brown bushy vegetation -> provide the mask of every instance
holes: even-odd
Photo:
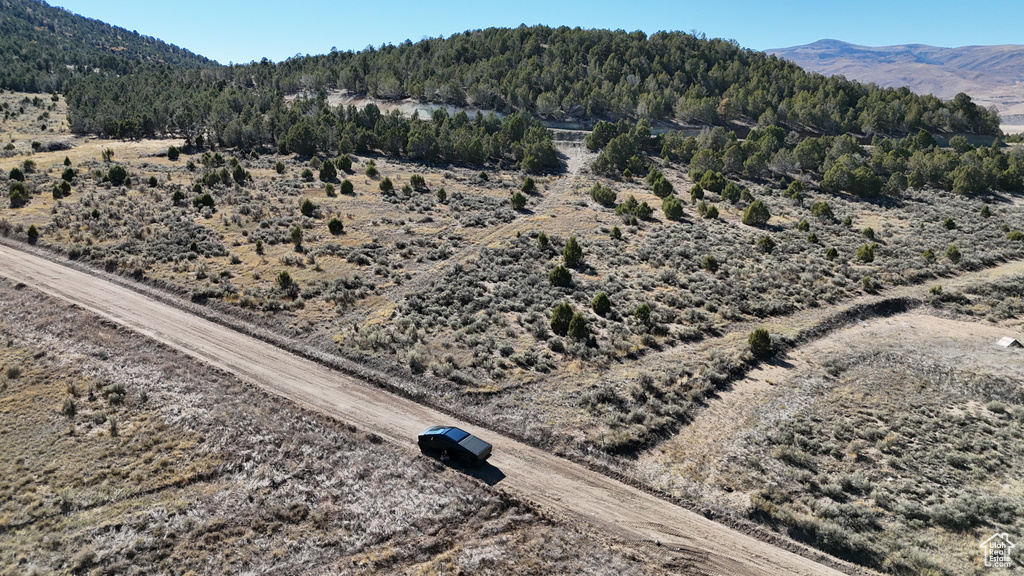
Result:
[[[410,456],[362,431],[301,410],[130,333],[5,281],[0,283],[0,329],[4,335],[0,355],[0,435],[0,571],[4,574],[43,573],[214,573],[263,572],[302,574],[325,570],[365,574],[386,572],[571,574],[609,569],[628,574],[648,573],[642,562],[626,559],[592,541],[588,535],[540,516],[537,512],[427,458]]]

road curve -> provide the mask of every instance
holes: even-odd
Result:
[[[0,275],[72,303],[303,406],[376,433],[405,450],[414,451],[416,433],[435,423],[449,423],[475,431],[473,426],[266,343],[94,275],[0,244]],[[491,467],[483,470],[484,480],[500,480],[500,487],[549,511],[582,520],[620,540],[645,545],[657,540],[659,547],[695,573],[741,575],[837,575],[841,572],[747,535],[586,468],[491,431],[479,433],[494,445]]]

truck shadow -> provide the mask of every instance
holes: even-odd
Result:
[[[495,486],[506,477],[504,473],[496,467],[486,462],[478,464],[474,464],[464,465],[453,459],[443,459],[438,455],[427,453],[422,453],[429,458],[446,467],[481,481],[491,486]]]

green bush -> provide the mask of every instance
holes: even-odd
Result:
[[[644,303],[635,308],[633,316],[638,322],[646,326],[651,324],[651,309],[650,304]]]
[[[347,173],[352,173],[352,159],[346,154],[341,154],[335,161],[336,168]]]
[[[610,299],[605,292],[601,292],[596,295],[592,301],[592,309],[597,315],[603,317],[611,311],[611,306]]]
[[[613,239],[618,240],[622,239],[622,235],[621,231],[618,226],[614,226],[610,232],[609,236]]]
[[[604,186],[599,183],[595,183],[590,189],[589,194],[594,201],[606,207],[614,207],[617,199],[617,193],[609,187]]]
[[[334,217],[328,222],[328,226],[329,232],[333,235],[338,235],[344,232],[344,226],[342,221],[336,217]]]
[[[721,193],[725,188],[727,184],[727,181],[721,173],[716,171],[706,171],[701,176],[699,184],[705,190],[709,190],[716,193]]]
[[[947,217],[942,223],[943,228],[949,230],[953,230],[957,227],[954,221],[951,217]]]
[[[543,248],[541,249],[548,247],[550,242],[548,237],[545,232],[541,231],[537,237],[538,247]]]
[[[702,259],[700,267],[712,273],[718,272],[719,264],[716,258],[712,255],[707,255]]]
[[[589,334],[589,329],[585,318],[580,314],[574,311],[568,327],[568,335],[573,338],[579,340],[584,340],[588,338]]]
[[[341,182],[340,187],[340,193],[347,195],[351,195],[354,194],[354,187],[351,181],[346,179]]]
[[[834,260],[838,256],[838,252],[835,247],[831,247],[826,250],[825,257],[830,261]]]
[[[447,194],[445,189],[446,188],[442,187],[437,190],[436,195],[437,201],[442,204],[446,203],[447,198]]]
[[[510,198],[510,202],[514,210],[521,210],[526,207],[527,200],[526,196],[520,191],[515,191]]]
[[[875,260],[875,249],[877,245],[873,243],[871,244],[864,244],[857,248],[856,255],[857,259],[865,263],[869,263]]]
[[[325,182],[334,180],[337,176],[337,170],[333,161],[327,160],[322,165],[319,172],[319,180]]]
[[[174,146],[170,146],[167,151],[167,157],[170,161],[174,161],[178,160],[180,156],[180,152],[178,148]]]
[[[410,183],[414,189],[419,190],[427,190],[425,179],[422,175],[417,174],[413,174],[410,178]]]
[[[31,224],[27,230],[27,236],[30,242],[34,241],[39,238],[39,234],[38,230],[34,224]]]
[[[379,172],[376,167],[375,161],[370,160],[367,165],[365,172],[366,176],[373,178],[379,175]]]
[[[771,217],[769,210],[760,200],[754,200],[744,211],[742,220],[743,224],[753,226],[761,226],[767,223]]]
[[[809,230],[809,224],[806,219],[801,219],[797,226],[797,230],[803,232],[805,232]]]
[[[24,173],[21,169],[17,167],[13,167],[9,173],[9,180],[14,181],[25,182],[25,177]]]
[[[561,336],[564,336],[568,333],[569,327],[574,315],[572,308],[568,303],[562,302],[557,305],[553,311],[550,324],[552,331]]]
[[[275,170],[278,174],[282,174],[285,170],[285,166],[283,162],[278,160],[275,164],[274,168]]]
[[[527,176],[523,182],[521,187],[521,191],[526,194],[531,194],[535,193],[536,189],[536,183],[532,177]]]
[[[312,182],[314,177],[311,168],[304,168],[302,172],[301,171],[301,176],[302,180],[308,182]]]
[[[380,191],[386,194],[393,192],[394,186],[390,178],[386,177],[380,181],[379,186]]]
[[[563,252],[563,258],[566,266],[572,268],[576,268],[582,265],[584,256],[582,248],[577,241],[575,236],[571,236],[566,243]]]
[[[776,246],[776,243],[773,238],[769,235],[762,235],[756,242],[757,248],[762,252],[767,254],[772,252]]]
[[[834,219],[834,214],[829,204],[823,201],[819,201],[811,204],[811,214],[821,220],[830,221]]]
[[[279,287],[283,290],[288,290],[294,286],[294,282],[290,275],[287,271],[282,271],[277,275],[276,281]]]
[[[751,352],[759,356],[765,356],[771,354],[772,350],[772,341],[769,331],[763,328],[758,328],[751,332],[748,338],[748,342]]]
[[[719,212],[718,208],[714,205],[709,205],[706,211],[703,215],[703,217],[710,220],[717,219],[719,216]]]
[[[319,207],[309,199],[307,198],[303,200],[300,206],[300,211],[302,215],[308,217],[312,217]]]
[[[962,258],[962,254],[956,244],[950,244],[947,249],[945,253],[947,258],[954,264],[958,264]]]
[[[861,232],[862,236],[867,239],[871,240],[875,240],[875,231],[870,227],[865,227]]]
[[[700,184],[695,184],[690,190],[689,192],[691,203],[695,203],[700,200],[704,199],[704,191]]]
[[[112,185],[117,186],[123,185],[128,178],[128,173],[126,169],[119,165],[114,165],[109,170],[107,175]]]
[[[1013,241],[1020,241],[1024,240],[1024,234],[1019,230],[1012,230],[1006,234],[1006,239]]]
[[[684,212],[682,204],[676,196],[669,196],[664,199],[662,205],[663,212],[666,218],[672,220],[678,220],[683,217]]]
[[[549,282],[552,286],[561,287],[568,287],[572,281],[571,273],[567,268],[561,265],[557,265],[549,274]]]
[[[660,198],[665,198],[672,194],[674,189],[673,184],[663,177],[660,177],[653,183],[652,188],[654,194]]]
[[[63,172],[61,178],[68,182],[72,182],[77,175],[76,171],[72,168],[66,168]]]

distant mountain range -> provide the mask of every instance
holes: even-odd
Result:
[[[931,94],[943,99],[950,99],[960,92],[968,93],[977,104],[987,107],[994,106],[999,111],[1004,124],[1024,125],[1024,45],[972,46],[946,48],[917,44],[876,47],[861,46],[836,40],[821,40],[807,45],[766,50],[766,52],[793,62],[807,70],[827,75],[843,75],[849,79],[891,87],[908,86],[914,93]]]

